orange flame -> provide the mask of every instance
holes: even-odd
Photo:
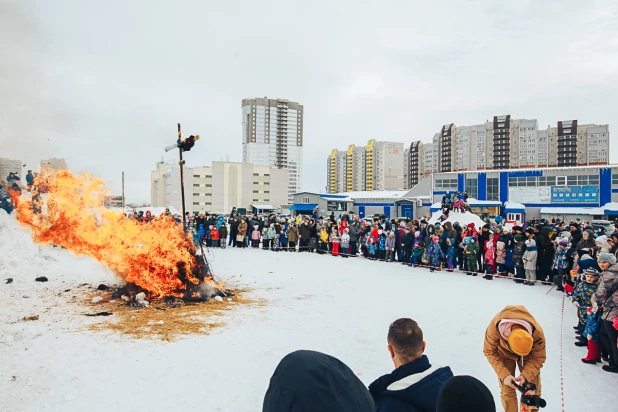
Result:
[[[121,213],[105,209],[102,205],[106,193],[104,181],[87,174],[77,176],[65,170],[59,171],[47,170],[35,179],[35,187],[40,187],[46,194],[42,214],[34,214],[31,200],[17,204],[18,220],[34,229],[34,241],[62,246],[77,254],[91,256],[109,267],[127,282],[132,282],[159,297],[173,295],[174,291],[185,288],[178,276],[178,264],[183,262],[185,268],[193,268],[195,264],[195,256],[191,251],[195,250],[193,243],[183,232],[181,226],[176,224],[172,219],[164,217],[157,219],[150,223],[141,223],[127,218]],[[199,281],[188,272],[189,280],[195,284]]]

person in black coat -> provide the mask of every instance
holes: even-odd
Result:
[[[409,229],[405,227],[405,233],[402,238],[402,242],[403,256],[402,264],[409,264],[415,237],[413,232]]]
[[[449,367],[442,367],[432,366],[427,357],[423,353],[427,344],[423,340],[422,331],[416,322],[407,318],[401,318],[391,324],[388,334],[388,349],[396,369],[391,373],[380,377],[369,386],[369,390],[376,404],[376,412],[436,411],[438,395],[442,387],[454,375]]]
[[[319,352],[301,350],[289,354],[282,359],[271,378],[263,403],[263,412],[335,412],[340,411],[375,412],[375,405],[368,390],[348,366],[336,358]]]
[[[230,217],[228,221],[229,230],[230,234],[228,244],[228,246],[232,246],[236,241],[236,237],[238,233],[238,226],[240,222],[240,220],[236,212],[234,211]]]

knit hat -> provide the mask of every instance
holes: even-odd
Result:
[[[524,232],[530,234],[534,234],[534,230],[531,228],[529,228]]]
[[[433,236],[432,239],[433,242],[437,242],[439,241],[439,237],[437,236]]]
[[[594,268],[590,267],[585,270],[584,275],[597,277],[599,276],[599,272]]]
[[[603,235],[601,236],[599,236],[595,241],[602,244],[607,242],[607,236]]]
[[[414,233],[415,237],[421,236],[420,235],[420,231],[417,231]]]
[[[523,228],[520,226],[513,226],[512,230],[515,231],[522,231],[523,233]]]
[[[474,228],[474,223],[470,222],[467,226],[469,228]]]
[[[442,387],[438,395],[436,410],[440,412],[495,412],[495,401],[490,391],[482,382],[475,378],[470,376],[456,376],[449,379]]]
[[[492,241],[491,240],[486,243],[486,248],[488,248],[488,249],[493,247],[494,246]]]
[[[533,344],[533,338],[526,330],[515,325],[511,331],[510,335],[508,337],[508,342],[511,349],[516,355],[521,356],[527,356],[531,352]]]
[[[613,255],[613,254],[605,252],[601,253],[600,253],[597,260],[600,262],[602,262],[601,261],[610,263],[612,265],[616,263],[616,256]]]
[[[521,242],[523,238],[522,235],[518,234],[519,235],[515,235],[514,238],[517,242]]]
[[[562,239],[561,241],[560,239],[559,245],[562,246],[566,246],[564,247],[568,246],[568,240],[566,239]]]
[[[510,228],[506,227],[504,227],[503,230],[504,233],[509,233],[511,232]]]
[[[378,231],[378,235],[382,235],[383,232],[380,228]]]

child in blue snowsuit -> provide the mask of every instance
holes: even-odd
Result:
[[[369,255],[369,259],[374,260],[376,259],[377,244],[375,243],[373,238],[370,235],[368,238],[367,247]]]
[[[379,250],[378,255],[379,260],[380,260],[384,261],[386,256],[386,235],[383,231],[379,236],[378,241],[378,246]]]
[[[200,224],[198,228],[198,235],[200,244],[203,245],[204,240],[205,236],[205,229],[203,224]]]
[[[283,251],[287,251],[287,239],[285,233],[286,233],[285,230],[281,230],[279,237],[279,240],[280,246]]]
[[[445,258],[444,252],[442,250],[439,244],[439,236],[432,236],[432,242],[429,246],[427,253],[430,261],[430,272],[434,272],[435,268],[440,266],[440,261]]]
[[[449,238],[447,238],[446,242],[447,246],[446,259],[447,267],[447,271],[452,272],[453,273],[456,254],[455,241],[455,239]]]

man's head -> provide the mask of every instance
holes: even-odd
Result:
[[[532,337],[525,328],[519,325],[514,325],[508,338],[508,342],[509,346],[513,352],[519,356],[527,356],[531,352],[533,345],[533,339]]]
[[[389,352],[396,368],[402,365],[413,361],[421,357],[426,347],[426,343],[423,339],[423,335],[422,331],[418,325],[414,320],[407,318],[402,318],[395,321],[390,325],[387,339]]]

